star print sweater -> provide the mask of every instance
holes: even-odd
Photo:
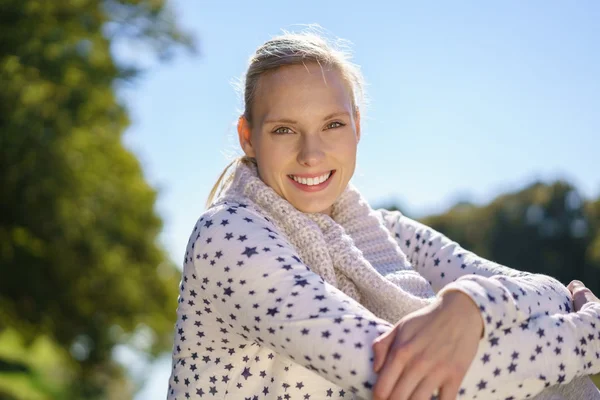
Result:
[[[214,205],[200,217],[190,238],[186,254],[180,291],[172,370],[168,393],[168,399],[280,399],[371,398],[376,376],[372,369],[373,356],[371,346],[374,339],[391,328],[396,321],[385,320],[311,270],[279,226],[249,197],[247,202],[224,201]],[[438,295],[448,290],[460,290],[475,301],[485,322],[485,333],[479,344],[477,354],[462,383],[459,396],[465,399],[517,399],[531,397],[552,385],[568,383],[576,377],[598,372],[599,334],[596,326],[600,309],[594,303],[578,313],[572,313],[569,293],[563,285],[550,277],[519,272],[478,257],[431,229],[396,212],[380,210],[373,213],[411,265],[431,286]],[[381,272],[385,279],[401,286],[404,268],[389,268]],[[357,230],[352,236],[358,244],[365,233]]]

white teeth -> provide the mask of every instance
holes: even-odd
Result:
[[[289,176],[297,182],[308,186],[312,186],[317,185],[324,182],[325,181],[330,177],[331,173],[331,171],[328,173],[318,177],[312,178],[304,178],[298,177],[291,175]]]

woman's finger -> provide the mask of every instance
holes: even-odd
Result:
[[[431,378],[437,383],[443,380],[443,376],[439,374],[439,370],[433,369],[433,361],[422,357],[423,356],[417,356],[412,359],[406,366],[403,372],[396,382],[391,394],[390,398],[394,400],[404,400],[413,399],[412,395],[416,388],[424,379]],[[433,387],[429,393],[429,397],[423,399],[428,400],[436,387]]]
[[[573,303],[575,311],[580,311],[584,304],[591,302],[600,302],[600,301],[594,294],[591,290],[586,287],[582,282],[577,280],[574,280],[569,283],[567,287],[571,293],[573,298]]]
[[[372,346],[374,353],[374,361],[373,368],[375,372],[379,372],[385,361],[389,350],[393,343],[395,338],[396,328],[380,336],[374,341]]]
[[[399,377],[403,372],[407,363],[410,359],[411,351],[409,344],[399,344],[395,342],[390,348],[384,363],[381,369],[375,385],[373,389],[374,399],[378,400],[383,399],[388,399]]]
[[[440,387],[439,400],[456,400],[460,389],[461,384],[465,374],[456,373],[447,380],[446,380],[444,384]]]
[[[443,372],[442,370],[438,369],[430,373],[425,375],[423,379],[419,382],[414,391],[409,399],[412,400],[430,400],[433,396],[448,378]]]
[[[576,287],[582,287],[584,286],[582,282],[578,280],[572,280],[567,286],[567,287],[571,293],[573,293]]]
[[[588,288],[582,287],[576,289],[573,295],[573,299],[575,310],[578,311],[582,308],[583,305],[589,302],[598,302],[598,299]]]

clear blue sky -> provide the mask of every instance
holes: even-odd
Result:
[[[550,180],[563,177],[574,183],[587,198],[600,196],[600,58],[600,3],[592,0],[573,2],[552,1],[452,2],[355,1],[176,1],[172,3],[181,25],[199,37],[200,54],[196,57],[180,56],[173,62],[152,68],[134,88],[122,91],[131,110],[132,124],[127,133],[125,142],[141,158],[147,178],[160,190],[158,210],[166,222],[162,240],[176,263],[180,265],[190,231],[202,211],[209,190],[230,156],[238,151],[234,126],[241,104],[232,83],[243,74],[249,56],[259,44],[286,29],[301,29],[296,24],[317,23],[336,36],[352,41],[356,61],[365,75],[370,103],[366,115],[354,182],[374,206],[395,199],[414,216],[442,212],[460,199],[483,204],[503,192],[519,189],[535,179]],[[167,357],[152,370],[150,381],[137,399],[164,399],[169,368]],[[117,56],[145,59],[136,49],[116,49]]]

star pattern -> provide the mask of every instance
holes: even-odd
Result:
[[[337,399],[370,398],[377,378],[372,369],[373,357],[371,346],[374,339],[393,328],[391,324],[376,317],[364,307],[324,281],[307,267],[273,223],[247,204],[225,202],[206,211],[197,222],[187,247],[179,293],[172,368],[168,391],[168,400],[201,399]],[[428,280],[436,291],[455,283],[477,303],[485,322],[485,335],[480,342],[477,354],[461,386],[458,399],[524,398],[533,396],[550,385],[567,383],[576,376],[598,372],[600,325],[597,308],[589,307],[587,315],[569,314],[571,301],[552,278],[527,274],[491,263],[463,250],[432,230],[400,215],[382,212],[382,220],[418,272]]]

